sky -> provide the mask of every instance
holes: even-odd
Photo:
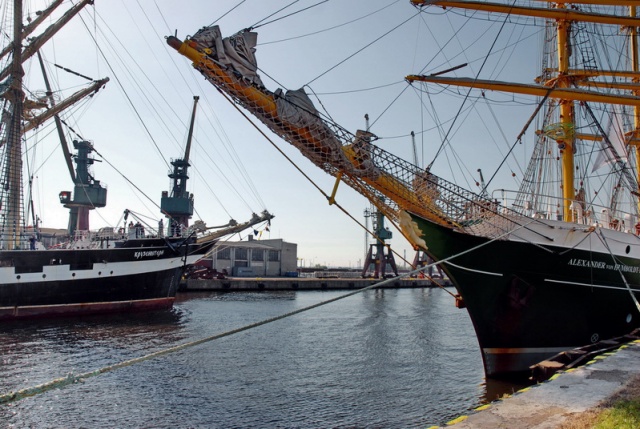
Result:
[[[259,126],[292,161],[287,160],[179,54],[166,45],[165,37],[172,34],[182,39],[206,25],[218,24],[224,36],[252,26],[258,33],[257,55],[260,76],[269,90],[306,87],[317,107],[351,132],[366,128],[365,113],[382,148],[423,166],[432,161],[443,139],[461,142],[442,152],[433,166],[435,173],[477,192],[478,168],[482,168],[486,179],[494,172],[534,107],[533,102],[505,96],[490,107],[490,118],[503,112],[509,120],[491,123],[477,120],[481,114],[476,102],[464,101],[465,95],[439,89],[428,95],[403,81],[406,75],[438,71],[467,62],[458,75],[489,74],[496,77],[532,61],[531,52],[514,50],[508,41],[528,37],[535,46],[537,29],[523,26],[508,34],[495,23],[489,23],[487,31],[472,27],[462,32],[448,15],[424,16],[406,0],[270,0],[232,0],[175,2],[168,0],[143,1],[97,0],[60,31],[42,51],[54,86],[67,95],[87,84],[83,78],[61,71],[54,63],[95,79],[110,77],[109,83],[87,102],[81,103],[64,114],[65,121],[82,137],[93,142],[99,155],[92,174],[108,187],[107,207],[91,212],[91,227],[119,226],[124,208],[142,214],[154,226],[161,217],[158,206],[162,190],[170,190],[169,172],[171,159],[183,157],[194,96],[199,96],[191,155],[189,190],[195,195],[195,219],[202,219],[208,226],[225,225],[231,217],[241,223],[265,209],[275,215],[269,231],[260,226],[261,238],[278,238],[297,244],[300,266],[326,265],[356,268],[363,263],[367,242],[365,230],[335,206],[330,206],[314,184],[330,195],[335,179],[311,164],[293,147]],[[34,206],[43,226],[66,228],[68,211],[58,202],[58,192],[73,189],[53,127],[45,126],[38,130],[28,152],[29,172],[34,178]],[[359,223],[366,224],[365,210],[372,208],[367,200],[342,183],[335,198]],[[525,147],[519,163],[511,161],[501,170],[490,188],[517,189],[517,177],[526,166]],[[411,262],[416,252],[392,226],[393,238],[389,241],[400,266],[405,265],[398,255]],[[481,62],[487,47],[479,43],[480,35],[493,39],[498,33],[504,41],[491,63]],[[36,64],[24,66],[31,90],[43,90],[40,68]],[[34,14],[45,2],[25,1],[25,13]],[[535,70],[520,72],[519,79],[530,82],[536,75]],[[415,157],[410,132],[416,132]],[[296,165],[308,175],[309,181],[296,169]],[[247,238],[248,231],[233,240]],[[450,121],[460,111],[459,120]]]

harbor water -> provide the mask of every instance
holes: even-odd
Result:
[[[475,336],[467,312],[455,308],[453,298],[442,288],[370,290],[275,322],[108,372],[62,388],[45,392],[0,407],[1,427],[76,428],[112,427],[145,428],[420,428],[441,424],[520,386],[486,381]],[[345,294],[339,291],[283,291],[279,292],[204,292],[180,294],[173,310],[143,314],[3,323],[0,327],[1,371],[0,394],[41,384],[70,373],[81,374],[284,314]]]

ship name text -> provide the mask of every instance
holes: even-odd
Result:
[[[575,258],[569,260],[568,265],[572,266],[599,269],[615,270],[617,271],[633,273],[640,273],[640,266],[632,266],[621,264],[613,264],[601,261],[588,260]]]
[[[137,260],[138,259],[145,257],[159,257],[163,255],[165,251],[163,250],[154,250],[152,251],[139,251],[135,252],[134,256]]]

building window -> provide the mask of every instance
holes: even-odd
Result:
[[[230,260],[231,258],[231,250],[228,246],[224,248],[219,248],[216,253],[216,255],[217,259],[221,259]]]
[[[264,261],[264,251],[261,249],[252,249],[251,253],[252,255],[251,260],[254,261]]]
[[[280,260],[279,255],[280,257],[279,251],[275,250],[269,250],[268,256],[268,260],[272,262],[276,262]]]
[[[245,261],[249,258],[247,258],[248,252],[246,248],[235,248],[235,259],[237,260],[241,260]]]

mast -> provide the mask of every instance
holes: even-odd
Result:
[[[70,96],[58,104],[52,105],[41,114],[32,118],[25,122],[22,131],[23,134],[37,127],[77,102],[88,96],[92,95],[101,89],[109,81],[108,77],[93,82],[89,87],[80,90]]]
[[[574,156],[575,137],[574,128],[574,100],[560,99],[560,111],[561,137],[556,139],[560,151],[562,155],[562,170],[563,220],[569,222],[573,222],[573,213],[571,206],[575,199]],[[571,22],[567,20],[562,19],[557,21],[557,36],[558,70],[557,87],[562,88],[566,88],[570,86],[571,82],[568,75],[570,50],[569,32],[571,27]],[[555,6],[560,9],[564,9],[565,5],[560,3]]]
[[[640,129],[640,107],[636,106],[634,109],[634,127],[632,135],[628,142],[629,145],[635,146],[636,164],[636,171],[638,183],[640,183],[640,141],[638,138],[638,132]],[[628,28],[630,41],[629,45],[632,71],[636,73],[640,71],[639,61],[638,40],[638,32],[636,26],[629,26]],[[629,6],[629,13],[631,17],[636,17],[637,13],[636,6]],[[640,82],[639,78],[636,76],[631,80],[635,83]],[[633,95],[640,96],[640,90],[635,90]],[[638,201],[638,209],[640,213],[640,198]]]
[[[93,3],[93,0],[82,0],[82,1],[70,9],[55,23],[50,26],[40,35],[34,38],[32,42],[21,52],[20,61],[23,62],[35,54],[40,48],[43,45],[52,37],[78,13],[87,5]],[[8,68],[0,72],[0,81],[9,75],[9,68]],[[22,25],[21,28],[20,40],[22,42]],[[22,20],[22,16],[20,16],[20,20]],[[15,59],[15,53],[14,55],[14,61]]]
[[[575,121],[575,103],[585,101],[634,106],[634,122],[635,130],[640,130],[640,84],[638,60],[637,31],[640,21],[636,15],[636,7],[632,1],[621,1],[616,4],[629,4],[630,11],[629,16],[620,16],[583,12],[568,8],[564,2],[555,3],[553,8],[533,8],[493,3],[459,0],[411,0],[412,4],[419,6],[432,5],[484,11],[491,13],[498,13],[536,17],[555,20],[557,40],[557,65],[556,77],[539,85],[533,85],[460,78],[449,78],[438,76],[406,76],[409,82],[418,81],[495,90],[539,96],[548,96],[556,100],[559,106],[559,123],[553,125],[553,136],[548,136],[555,140],[561,153],[562,173],[562,219],[568,222],[574,221],[571,206],[576,197],[574,156],[576,137],[574,125]],[[578,21],[625,26],[629,27],[632,64],[632,72],[623,74],[607,71],[574,70],[570,68],[571,44],[569,38],[573,21]],[[589,77],[610,76],[631,76],[632,84],[604,84],[594,81],[587,82],[592,87],[617,88],[631,90],[633,95],[608,94],[590,90],[582,90],[573,86],[581,86]],[[635,134],[629,143],[636,145],[636,159],[640,161],[640,141],[635,142]],[[613,2],[588,0],[583,3],[613,4]],[[640,182],[640,169],[638,169],[638,179]]]
[[[39,25],[47,18],[48,18],[55,9],[62,4],[63,0],[55,0],[46,10],[40,11],[35,19],[25,26],[23,28],[22,39],[23,39],[30,35],[35,29]],[[14,45],[10,44],[3,49],[0,53],[0,58],[4,58],[8,53],[12,51]]]
[[[7,189],[6,200],[4,207],[4,223],[2,233],[3,248],[5,244],[9,250],[20,247],[21,221],[21,189],[22,169],[21,146],[21,122],[23,111],[24,92],[22,88],[24,72],[22,66],[22,4],[21,0],[15,0],[13,11],[14,15],[13,58],[9,69],[10,96],[12,101],[11,106],[11,117],[7,131],[7,160],[3,174],[3,186]]]
[[[58,135],[67,167],[69,171],[72,181],[76,182],[75,172],[72,165],[71,154],[68,147],[67,141],[62,128],[62,123],[59,116],[55,113],[54,118]],[[52,107],[55,106],[55,101],[48,77],[40,51],[38,51],[37,54],[43,77],[49,101]]]

